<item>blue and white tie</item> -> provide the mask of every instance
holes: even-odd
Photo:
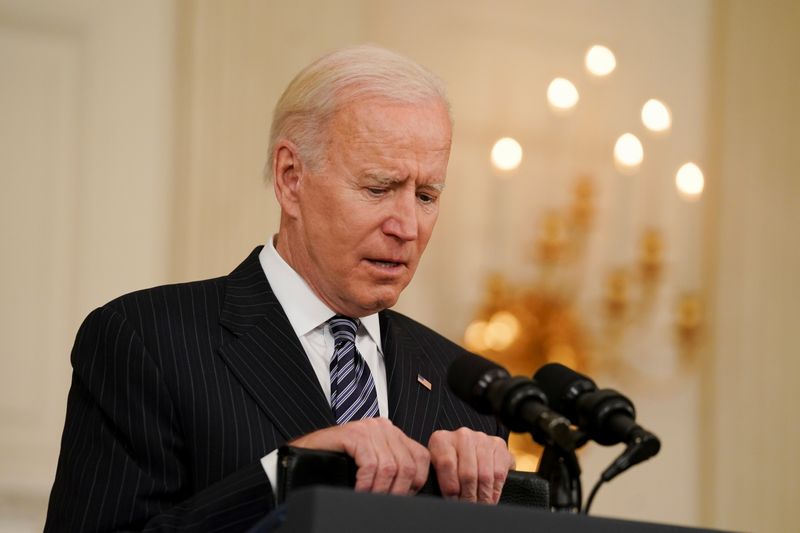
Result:
[[[331,406],[337,424],[343,424],[350,421],[377,416],[379,410],[375,385],[369,368],[361,355],[355,347],[355,338],[358,325],[357,320],[340,315],[336,315],[328,321],[334,340],[334,352],[330,365],[331,389]]]

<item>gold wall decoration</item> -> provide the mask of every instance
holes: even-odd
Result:
[[[484,298],[464,334],[464,345],[469,349],[501,364],[513,375],[530,376],[545,363],[557,362],[586,373],[607,371],[642,380],[635,366],[627,363],[622,349],[625,336],[634,329],[645,327],[654,308],[663,279],[665,244],[660,230],[650,227],[643,230],[633,265],[611,267],[602,278],[601,305],[602,327],[593,329],[588,321],[589,311],[579,301],[582,289],[577,279],[587,260],[588,241],[593,237],[593,222],[595,211],[595,186],[591,176],[583,175],[576,178],[569,206],[547,210],[541,217],[529,257],[536,267],[536,274],[530,281],[514,283],[497,271],[486,277]],[[680,368],[689,369],[702,332],[702,302],[697,292],[687,292],[679,298],[674,323],[678,351],[682,354]],[[526,435],[512,435],[509,444],[521,469],[535,470],[542,449]]]

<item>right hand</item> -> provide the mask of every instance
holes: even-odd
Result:
[[[408,437],[386,418],[369,418],[327,428],[305,435],[288,443],[293,446],[312,449],[345,452],[354,459],[357,466],[355,490],[403,495],[415,494],[421,489],[428,477],[430,461],[429,451],[425,447]]]

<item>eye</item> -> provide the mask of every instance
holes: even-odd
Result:
[[[387,190],[386,188],[378,187],[367,187],[366,189],[369,194],[374,197],[379,197],[383,196],[386,192]]]
[[[418,198],[421,203],[426,205],[436,203],[437,197],[429,193],[425,192],[418,192],[417,195]]]

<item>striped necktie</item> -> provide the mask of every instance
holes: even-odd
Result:
[[[350,421],[377,416],[379,411],[376,390],[372,375],[365,361],[355,346],[355,339],[358,323],[356,319],[351,318],[340,315],[336,315],[328,321],[334,340],[334,352],[330,365],[331,389],[331,406],[337,424],[343,424]]]

